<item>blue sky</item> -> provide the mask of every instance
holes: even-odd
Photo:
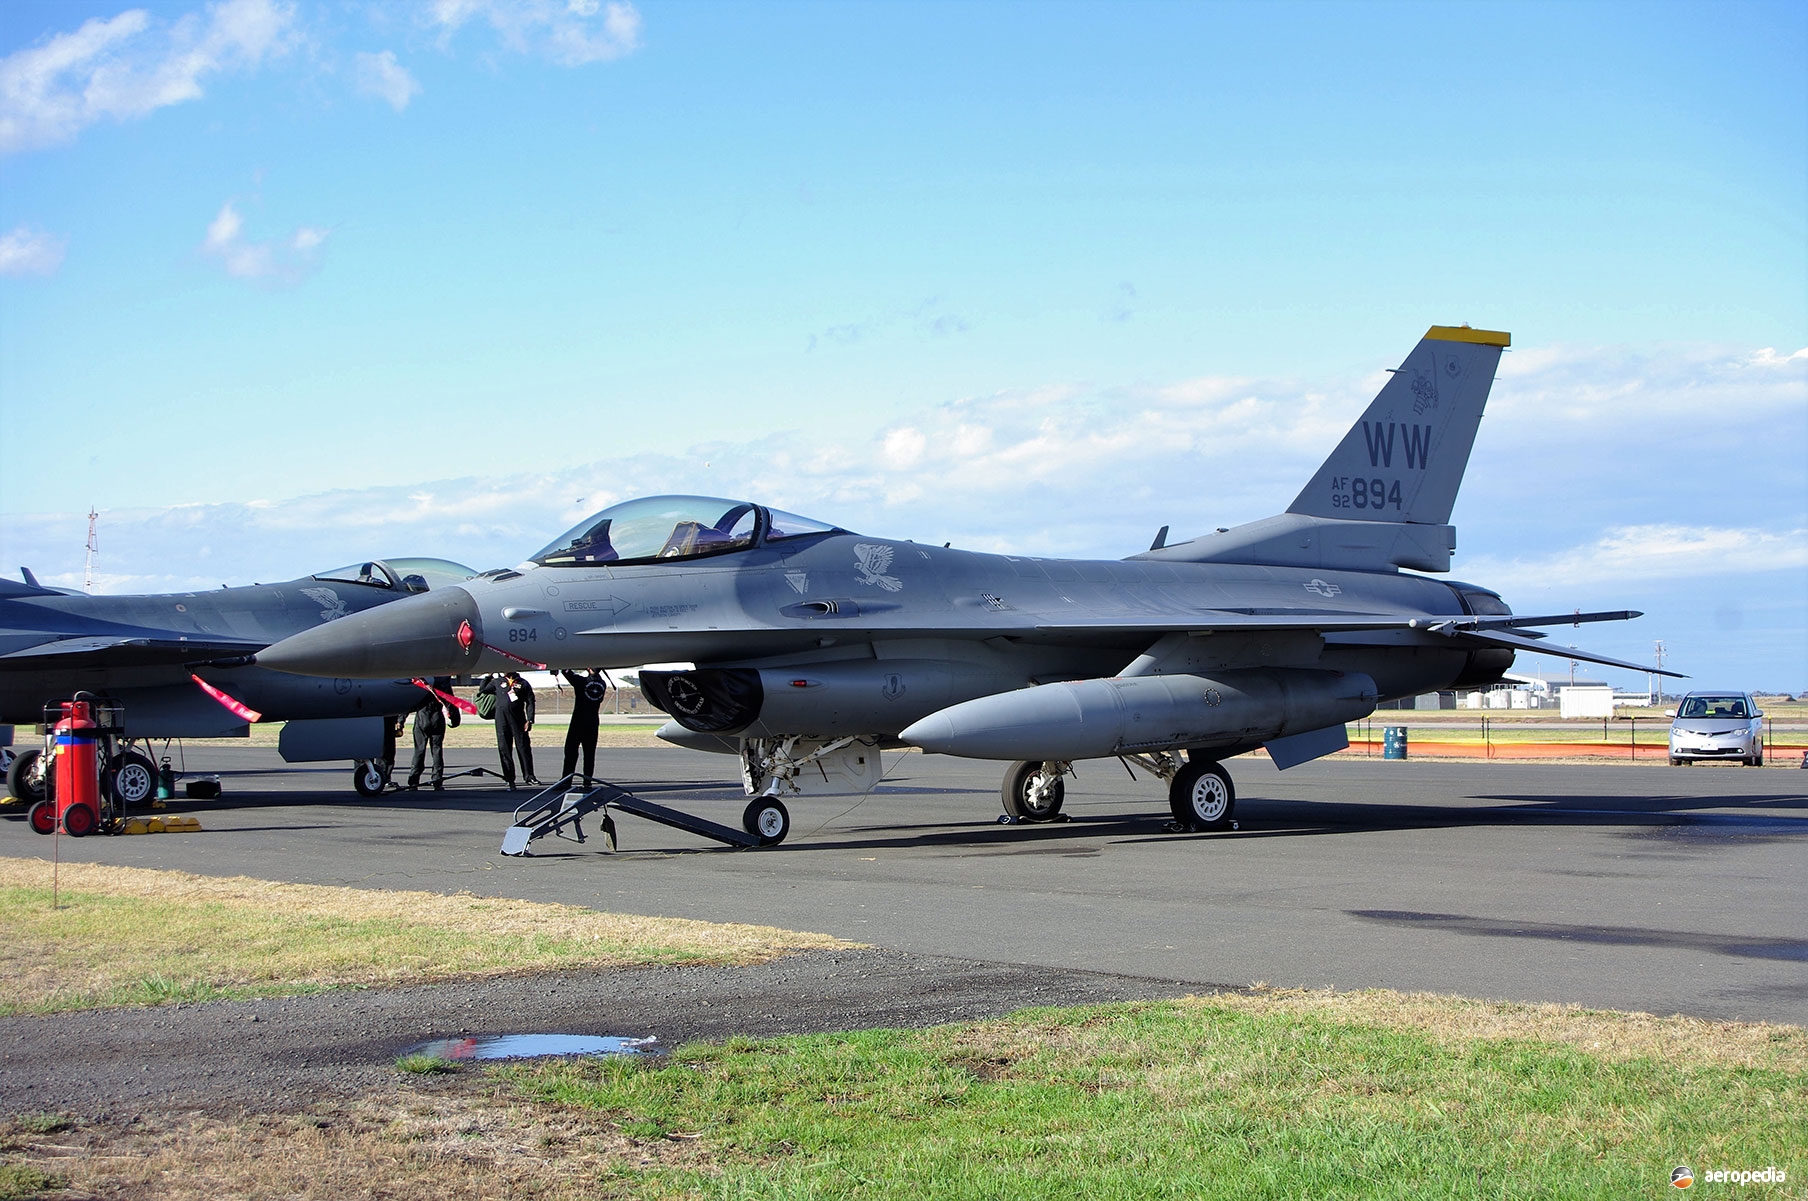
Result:
[[[584,513],[640,491],[748,495],[878,534],[1049,554],[1117,556],[1141,549],[1162,523],[1185,535],[1279,511],[1428,324],[1465,322],[1514,333],[1457,510],[1459,577],[1501,588],[1518,610],[1639,607],[1642,621],[1582,632],[1581,644],[1643,661],[1660,637],[1672,664],[1706,682],[1808,691],[1808,16],[1786,4],[638,4],[551,0],[113,5],[12,0],[0,16],[0,564],[79,586],[88,506],[101,510],[100,588],[159,590],[278,578],[376,554],[438,554],[484,566],[517,561]]]

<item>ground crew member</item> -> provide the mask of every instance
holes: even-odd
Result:
[[[564,748],[562,775],[568,778],[573,776],[580,746],[583,752],[584,784],[588,789],[592,783],[599,722],[599,709],[608,689],[602,675],[594,669],[581,672],[566,670],[561,673],[571,685],[574,693],[573,708]]]
[[[404,713],[385,716],[384,721],[384,745],[381,772],[386,783],[391,782],[397,762],[398,740],[408,715]]]
[[[429,766],[432,790],[443,790],[444,769],[443,758],[443,739],[448,726],[456,727],[460,720],[459,711],[444,702],[436,692],[428,692],[415,712],[413,731],[414,753],[407,784],[409,790],[417,790],[424,766]],[[433,681],[434,688],[449,691],[451,687],[451,677],[440,677]]]
[[[495,697],[494,718],[501,771],[508,788],[514,791],[516,774],[515,759],[519,759],[521,777],[526,783],[539,784],[532,762],[532,750],[529,735],[533,724],[535,704],[533,690],[518,673],[511,671],[500,677],[491,676],[479,687],[479,694],[488,693]]]

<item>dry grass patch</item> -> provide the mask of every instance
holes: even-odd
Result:
[[[350,1197],[381,1197],[397,1201],[527,1198],[561,1201],[630,1195],[632,1176],[652,1168],[695,1166],[699,1154],[691,1142],[630,1138],[603,1116],[577,1108],[513,1100],[483,1077],[398,1088],[342,1105],[323,1105],[302,1113],[223,1119],[194,1114],[157,1115],[120,1126],[71,1123],[49,1134],[34,1129],[30,1117],[0,1122],[0,1157],[8,1167],[58,1178],[67,1184],[70,1196],[205,1201],[228,1197],[337,1201]]]
[[[612,967],[685,962],[729,965],[763,962],[794,951],[849,945],[831,937],[758,926],[611,914],[578,907],[456,894],[329,887],[88,864],[61,865],[62,908],[50,906],[51,865],[46,861],[0,858],[0,912],[10,935],[0,946],[0,971],[10,983],[0,1012],[43,1012],[100,1005],[302,992],[337,986],[391,986],[457,978],[579,967]]]
[[[1522,1040],[1566,1046],[1612,1062],[1648,1058],[1682,1066],[1707,1063],[1728,1067],[1798,1069],[1808,1062],[1808,1030],[1793,1025],[1711,1021],[1681,1016],[1659,1017],[1647,1013],[1597,1010],[1571,1004],[1502,1002],[1390,990],[1278,989],[1259,984],[1247,992],[1222,993],[1187,1001],[1191,1004],[1261,1015],[1287,1015],[1416,1032],[1446,1047],[1470,1040]]]
[[[1284,989],[1258,984],[1246,991],[1226,991],[1169,1002],[1132,1004],[1123,1009],[1175,1008],[1311,1020],[1338,1025],[1410,1032],[1440,1046],[1455,1047],[1472,1042],[1522,1041],[1567,1047],[1610,1062],[1650,1059],[1681,1067],[1711,1064],[1722,1067],[1800,1071],[1808,1062],[1808,1030],[1798,1026],[1766,1023],[1718,1022],[1682,1016],[1659,1017],[1645,1013],[1591,1009],[1571,1004],[1498,1002],[1427,993],[1403,993],[1391,990]],[[1022,1018],[975,1023],[961,1031],[960,1041],[976,1058],[1009,1063],[1053,1048],[1086,1055],[1112,1051],[1112,1043],[1132,1036],[1103,1013],[1079,1022],[1052,1015],[1046,1023]]]

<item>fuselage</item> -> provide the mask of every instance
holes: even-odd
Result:
[[[121,703],[127,732],[134,737],[205,736],[239,731],[244,723],[194,686],[191,672],[272,720],[378,715],[406,710],[419,700],[419,691],[405,680],[374,681],[300,677],[249,664],[251,654],[291,635],[410,596],[399,575],[374,562],[366,580],[356,571],[201,592],[103,596],[20,589],[0,593],[0,723],[28,725],[42,720],[45,705],[85,690]],[[461,579],[472,573],[454,564],[443,564]],[[397,560],[410,565],[437,561]]]
[[[1253,614],[1323,620],[1462,614],[1475,590],[1413,575],[1211,563],[1048,559],[987,554],[835,532],[683,560],[523,566],[401,602],[367,617],[285,643],[259,662],[351,677],[480,673],[523,666],[621,668],[676,660],[704,669],[767,670],[769,702],[816,713],[839,680],[860,682],[846,691],[893,694],[892,703],[864,702],[824,730],[758,726],[758,733],[833,733],[845,723],[888,736],[944,705],[1038,683],[1115,676],[1171,629],[1200,629]],[[1499,675],[1511,654],[1463,649],[1434,634],[1397,629],[1338,633],[1226,631],[1209,637],[1217,666],[1293,666],[1367,674],[1384,698],[1445,688],[1466,676]]]

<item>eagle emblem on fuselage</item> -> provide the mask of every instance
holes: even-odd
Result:
[[[895,555],[895,548],[887,544],[855,544],[854,553],[858,564],[859,582],[868,585],[875,585],[889,592],[900,592],[903,586],[900,580],[885,573],[890,566]]]
[[[331,621],[346,616],[347,612],[344,602],[334,590],[327,588],[303,588],[300,592],[322,606],[321,617],[323,622]]]

